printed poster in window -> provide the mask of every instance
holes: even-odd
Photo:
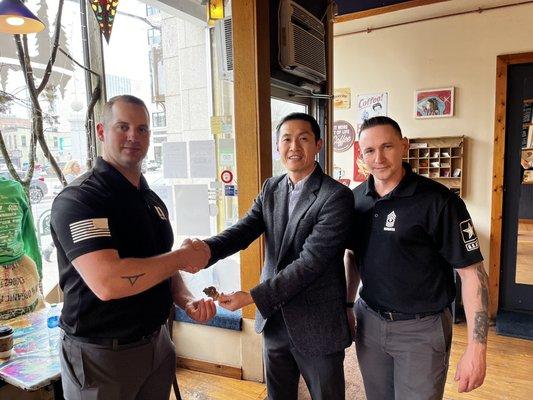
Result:
[[[377,116],[386,116],[388,108],[388,93],[378,93],[374,94],[366,94],[357,96],[357,132],[359,132],[360,127],[363,122],[368,119]]]

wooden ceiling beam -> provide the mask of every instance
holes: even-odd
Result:
[[[428,5],[436,3],[445,2],[450,0],[412,0],[393,5],[381,7],[353,13],[336,16],[333,22],[337,23],[349,21],[357,19],[365,18],[373,16],[397,11],[405,9]]]

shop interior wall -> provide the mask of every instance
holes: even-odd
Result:
[[[351,109],[335,110],[334,120],[347,120],[356,127],[356,100],[358,94],[388,92],[388,115],[398,121],[406,137],[424,137],[464,135],[468,138],[463,167],[464,199],[473,219],[480,241],[482,252],[488,265],[490,227],[495,96],[496,55],[533,51],[533,4],[474,14],[470,14],[408,25],[360,34],[334,37],[334,88],[351,88]],[[420,89],[441,88],[455,86],[455,113],[453,117],[433,119],[414,119],[414,91]],[[346,171],[353,171],[353,150],[342,153],[335,153],[334,163]],[[415,20],[418,12],[414,9],[409,12]],[[373,25],[372,19],[368,17],[368,27]]]

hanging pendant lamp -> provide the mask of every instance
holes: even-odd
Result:
[[[18,0],[0,0],[0,32],[12,34],[21,34],[36,33],[42,31],[46,26],[24,5],[22,1]]]

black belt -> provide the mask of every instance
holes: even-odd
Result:
[[[158,327],[155,331],[149,334],[140,337],[128,338],[104,338],[84,337],[76,336],[64,333],[67,337],[75,341],[91,344],[99,345],[116,349],[118,346],[129,345],[140,345],[148,343],[160,332],[161,327]]]
[[[412,314],[403,313],[392,311],[385,311],[374,308],[367,304],[368,307],[376,313],[382,318],[386,320],[393,321],[402,321],[409,320],[418,319],[437,314],[441,313],[443,311],[433,312],[427,312]]]
[[[432,312],[412,314],[408,314],[396,312],[387,311],[383,311],[379,310],[381,311],[376,311],[378,315],[384,319],[392,321],[402,321],[407,320],[418,319],[433,315],[440,313],[441,312]]]

